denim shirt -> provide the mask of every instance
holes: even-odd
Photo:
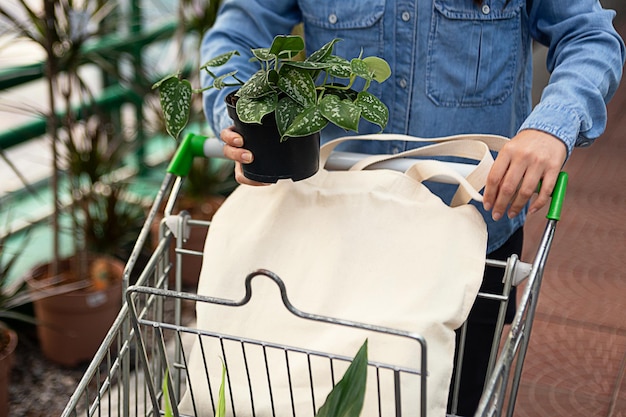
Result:
[[[469,0],[224,0],[217,22],[204,38],[201,53],[203,61],[226,51],[237,49],[244,54],[220,69],[220,73],[237,69],[242,80],[257,71],[257,64],[248,62],[250,48],[269,46],[275,34],[289,34],[296,23],[304,22],[307,52],[311,53],[333,38],[342,38],[335,46],[335,53],[346,58],[375,55],[384,58],[392,67],[392,76],[382,84],[372,83],[369,91],[381,98],[389,107],[390,117],[386,132],[407,134],[426,138],[467,133],[496,134],[512,138],[520,129],[537,129],[550,133],[564,142],[569,154],[574,146],[589,146],[603,131],[607,120],[606,104],[619,84],[625,54],[623,42],[612,26],[615,12],[602,9],[597,0],[484,0],[480,6]],[[539,104],[532,110],[532,40],[548,46],[547,66],[552,76]],[[495,223],[478,202],[473,204],[483,213],[489,232],[488,253],[500,247],[525,220],[525,210],[513,220],[506,218]],[[232,124],[225,111],[224,97],[229,91],[208,90],[204,95],[204,105],[208,121],[215,133]],[[357,142],[346,150],[368,153],[397,153],[407,148],[406,142]],[[449,185],[428,184],[430,188],[448,202],[452,192]],[[322,141],[347,134],[343,130],[329,125],[322,133]],[[380,128],[364,121],[359,127],[359,133],[376,133]]]

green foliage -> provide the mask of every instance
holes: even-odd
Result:
[[[358,417],[361,413],[363,406],[366,385],[368,356],[368,344],[367,339],[363,344],[342,378],[333,388],[327,397],[325,402],[316,413],[316,417]]]
[[[236,71],[217,76],[213,69],[225,64],[234,56],[240,55],[240,51],[231,51],[208,60],[200,69],[208,74],[213,80],[212,84],[202,89],[192,89],[188,81],[180,78],[179,74],[169,75],[154,85],[159,91],[168,131],[176,140],[186,125],[191,104],[191,93],[198,93],[213,88],[238,87],[236,107],[240,121],[247,123],[260,123],[264,116],[274,111],[282,141],[289,137],[306,136],[321,130],[330,122],[344,129],[356,131],[361,118],[377,125],[383,130],[387,123],[389,114],[386,106],[375,96],[367,92],[372,81],[383,82],[390,76],[391,70],[386,61],[377,57],[355,58],[349,61],[333,54],[333,47],[340,39],[333,40],[303,60],[299,60],[304,48],[304,40],[296,35],[274,37],[271,47],[251,49],[252,59],[259,63],[260,69],[245,82],[237,78]],[[346,94],[353,91],[355,80],[364,79],[364,87],[356,94]]]

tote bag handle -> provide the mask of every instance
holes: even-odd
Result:
[[[361,160],[352,166],[349,170],[363,170],[377,163],[402,158],[432,156],[452,156],[470,159],[478,161],[473,170],[465,177],[444,163],[436,160],[419,160],[405,171],[406,175],[420,182],[436,177],[442,177],[460,185],[451,202],[452,207],[468,203],[472,199],[482,202],[482,197],[479,192],[485,185],[486,179],[493,162],[490,150],[499,151],[508,140],[502,136],[492,135],[458,135],[434,138],[420,138],[406,135],[386,134],[374,134],[372,135],[350,136],[338,138],[327,143],[322,146],[320,156],[321,166],[324,166],[334,148],[343,142],[358,140],[376,140],[380,141],[401,140],[418,143],[431,143],[425,146],[390,155],[372,155]]]

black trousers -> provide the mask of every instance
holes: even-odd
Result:
[[[475,303],[469,315],[461,375],[461,380],[458,405],[456,415],[469,417],[474,415],[480,399],[485,381],[492,341],[494,336],[499,306],[499,302],[478,298]],[[513,254],[521,255],[523,243],[523,228],[520,228],[498,249],[486,256],[490,259],[505,260]],[[503,289],[502,281],[504,273],[503,269],[491,267],[486,267],[480,291],[502,293]],[[511,323],[515,314],[516,305],[515,300],[516,290],[513,286],[509,303],[507,307],[506,323]],[[455,364],[457,359],[460,336],[460,328],[456,335],[456,345]],[[448,412],[450,412],[453,385],[451,385]],[[453,375],[452,384],[457,371],[455,368]]]

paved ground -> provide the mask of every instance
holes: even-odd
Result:
[[[566,165],[570,178],[563,214],[547,264],[536,318],[526,363],[515,415],[519,417],[559,416],[610,417],[626,416],[626,259],[624,255],[626,242],[626,82],[622,82],[621,87],[609,106],[609,121],[606,133],[590,148],[576,150]],[[536,215],[527,223],[524,261],[530,261],[545,224],[543,216]],[[618,24],[622,37],[626,37],[626,18],[622,18]]]

